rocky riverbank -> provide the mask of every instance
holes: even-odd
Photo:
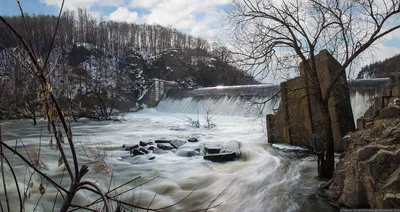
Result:
[[[333,201],[346,207],[357,208],[400,208],[400,118],[390,118],[388,119],[377,119],[373,121],[373,125],[368,128],[356,132],[350,135],[348,142],[347,150],[341,155],[336,167],[334,176],[329,187],[329,195]]]

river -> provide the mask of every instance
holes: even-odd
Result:
[[[95,181],[106,191],[112,176],[112,188],[141,175],[141,178],[124,187],[120,192],[155,178],[154,180],[122,195],[121,200],[128,201],[144,207],[149,206],[155,194],[157,194],[151,205],[152,208],[159,208],[171,205],[182,199],[195,189],[193,193],[178,205],[164,210],[169,211],[188,211],[220,205],[211,211],[336,211],[331,205],[319,198],[320,194],[319,186],[322,182],[317,179],[316,161],[314,157],[299,157],[295,153],[282,151],[267,144],[264,127],[261,120],[253,117],[229,116],[218,115],[213,118],[216,127],[209,129],[204,127],[192,128],[185,120],[188,116],[197,120],[197,114],[189,114],[158,112],[152,109],[126,115],[123,122],[95,122],[81,119],[79,123],[72,123],[73,136],[78,150],[80,164],[87,164],[91,170],[83,179]],[[153,141],[157,139],[180,139],[185,140],[194,137],[200,141],[184,145],[202,147],[205,143],[236,141],[240,143],[243,154],[238,161],[223,163],[215,163],[203,160],[202,156],[182,157],[173,152],[157,155],[154,160],[148,160],[153,154],[135,157],[130,157],[129,153],[122,150],[121,146],[137,144],[141,141]],[[41,158],[48,167],[48,175],[57,182],[61,182],[64,166],[58,167],[59,152],[51,149],[49,145],[50,137],[47,133],[45,122],[41,121],[35,126],[23,122],[3,124],[3,137],[10,145],[15,143],[15,139],[19,136],[26,146],[38,145],[41,139]],[[52,211],[56,190],[49,185],[36,211]],[[32,211],[41,195],[37,190],[40,183],[48,184],[36,176],[33,185],[26,211]],[[97,154],[104,155],[108,168],[102,169],[83,153],[83,147],[89,156],[91,151]],[[88,192],[80,192],[74,200],[77,203],[83,204],[98,197]],[[8,191],[14,206],[19,204],[16,190],[12,183],[11,177],[7,177]],[[25,167],[15,162],[21,188],[28,177]],[[69,180],[65,172],[62,185],[68,186]],[[200,123],[204,123],[204,115],[199,115]],[[0,185],[0,195],[5,195]],[[60,200],[55,207],[60,207]],[[3,197],[2,204],[6,205]],[[20,209],[15,207],[15,212]]]
[[[324,193],[319,187],[323,182],[317,179],[316,158],[293,150],[299,148],[280,145],[270,145],[267,140],[264,114],[271,113],[279,106],[279,97],[264,105],[254,104],[270,98],[273,92],[245,101],[232,90],[217,88],[203,89],[162,99],[156,109],[147,109],[134,113],[130,113],[122,117],[123,122],[99,122],[82,119],[77,123],[71,122],[74,141],[80,166],[87,165],[91,171],[82,179],[96,182],[105,192],[138,177],[138,179],[115,191],[109,195],[123,194],[118,196],[119,200],[154,209],[161,208],[165,211],[194,211],[211,207],[210,211],[335,211],[339,210],[323,199]],[[50,146],[51,136],[47,132],[47,123],[41,119],[35,127],[27,121],[20,120],[2,123],[3,140],[11,146],[17,146],[20,152],[27,156],[25,149],[29,150],[31,156],[40,155],[44,171],[50,178],[68,188],[70,182],[63,165],[59,166],[60,153]],[[154,154],[132,157],[128,152],[123,150],[122,145],[132,146],[142,141],[153,141],[159,139],[176,139],[185,140],[196,137],[200,142],[184,144],[183,149],[203,149],[205,144],[219,143],[234,141],[241,143],[242,157],[234,162],[214,163],[203,159],[202,155],[187,157],[180,150],[168,152],[164,154]],[[25,211],[58,211],[62,204],[62,200],[56,189],[45,180],[34,174]],[[355,90],[351,92],[351,103],[355,119],[361,117],[371,104],[371,99],[378,94],[378,88],[374,84],[368,92]],[[5,151],[16,173],[20,189],[26,188],[30,177],[29,169],[15,156]],[[11,211],[19,211],[17,190],[8,167],[5,168],[7,192],[13,207]],[[84,205],[98,198],[94,193],[79,191],[74,200],[75,204]],[[211,111],[212,120],[216,126],[210,129],[206,127],[205,115],[206,111]],[[0,179],[0,198],[3,208],[6,204],[4,188]],[[200,121],[201,127],[196,129],[187,122],[188,118]],[[46,192],[42,197],[39,190],[40,183],[44,185]],[[71,159],[69,147],[65,145],[67,156]],[[141,211],[130,208],[125,208],[129,211]],[[203,94],[209,94],[211,89],[212,97]],[[36,149],[41,145],[40,152]]]

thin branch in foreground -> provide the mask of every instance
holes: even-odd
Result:
[[[6,200],[7,210],[10,211],[10,205],[8,193],[7,191],[6,180],[4,172],[4,166],[3,157],[1,157],[1,171],[3,186]],[[0,140],[1,144],[3,141],[2,141],[1,124],[0,126]],[[0,150],[0,154],[3,155],[3,148],[1,145]]]

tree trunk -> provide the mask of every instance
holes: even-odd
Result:
[[[34,114],[32,118],[33,120],[33,125],[36,125],[37,124],[36,117]]]
[[[321,111],[323,116],[325,139],[325,149],[324,153],[322,153],[323,160],[321,160],[321,168],[319,172],[320,177],[329,178],[333,177],[334,167],[334,142],[332,130],[332,126],[331,119],[329,113],[328,102],[326,99],[321,105]]]

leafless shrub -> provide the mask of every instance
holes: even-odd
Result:
[[[184,121],[190,125],[191,127],[196,128],[200,128],[201,126],[199,118],[199,116],[197,113],[197,119],[194,119],[188,116],[186,116],[183,118],[183,122]]]
[[[205,116],[204,118],[207,124],[206,128],[212,128],[216,126],[216,124],[214,122],[214,116],[212,114],[213,111],[211,107],[211,104],[208,104],[207,106],[203,104],[203,108],[204,110]]]

